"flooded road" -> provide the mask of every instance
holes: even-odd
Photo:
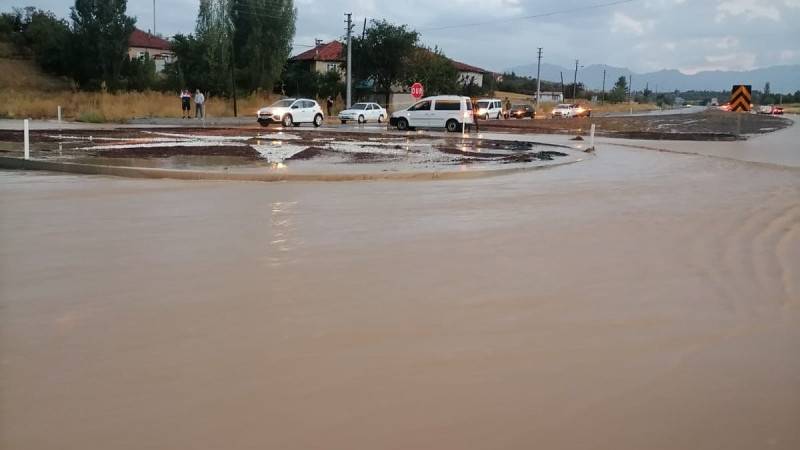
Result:
[[[603,145],[596,158],[578,164],[494,178],[440,182],[259,183],[161,181],[0,171],[0,444],[1,449],[323,449],[532,449],[612,448],[617,449],[797,449],[800,445],[800,173],[794,168]]]

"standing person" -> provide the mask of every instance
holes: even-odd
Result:
[[[187,89],[183,89],[180,96],[181,100],[182,110],[182,119],[190,119],[191,103],[191,92]]]
[[[332,114],[332,110],[334,103],[332,96],[328,96],[326,100],[327,110],[327,114],[329,118]]]
[[[475,98],[471,98],[472,107],[473,115],[473,120],[475,128],[476,133],[479,133],[479,124],[478,126],[479,118],[479,114],[477,114],[478,108],[477,99]]]
[[[510,113],[512,106],[510,99],[507,96],[505,99],[505,112],[504,116],[506,119],[510,118]]]
[[[195,118],[201,118],[201,119],[205,117],[205,113],[204,108],[205,98],[202,92],[197,88],[194,99],[195,103]]]

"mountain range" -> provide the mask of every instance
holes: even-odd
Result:
[[[773,93],[793,93],[800,89],[800,65],[781,65],[745,71],[703,71],[689,75],[673,69],[646,73],[637,73],[625,68],[599,64],[579,68],[577,81],[592,89],[600,90],[603,85],[603,71],[606,70],[605,85],[607,92],[621,76],[632,77],[633,90],[641,91],[647,86],[654,91],[664,92],[694,90],[706,90],[717,91],[730,90],[733,84],[751,84],[754,90],[763,90],[766,82],[770,82],[770,88]],[[574,69],[546,63],[541,63],[541,80],[560,82],[562,72],[565,84],[572,83],[575,74]],[[505,72],[520,75],[536,77],[536,63],[509,68]]]

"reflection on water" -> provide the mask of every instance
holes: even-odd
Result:
[[[280,202],[271,203],[270,225],[269,228],[270,232],[269,249],[270,266],[275,267],[285,266],[294,262],[293,251],[304,243],[297,235],[296,231],[295,218],[298,202],[294,201]]]

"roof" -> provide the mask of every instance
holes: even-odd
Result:
[[[321,44],[315,47],[290,58],[290,61],[328,61],[337,62],[344,61],[343,55],[344,45],[338,41],[332,41],[325,44]]]
[[[453,60],[451,60],[452,64],[458,71],[463,72],[473,72],[477,73],[486,74],[490,72],[475,66],[473,66]]]
[[[135,28],[128,40],[129,47],[137,47],[162,50],[171,50],[171,45],[167,40]]]

